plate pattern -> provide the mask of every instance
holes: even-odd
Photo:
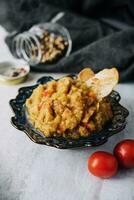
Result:
[[[40,78],[35,85],[26,87],[23,87],[19,89],[18,94],[15,99],[11,99],[9,103],[14,113],[14,115],[11,119],[11,124],[19,130],[25,132],[30,139],[34,142],[40,144],[42,144],[54,147],[61,149],[66,149],[71,148],[82,147],[97,146],[102,144],[106,142],[110,136],[111,136],[118,133],[124,129],[126,125],[126,119],[129,114],[129,111],[119,103],[121,98],[118,92],[114,91],[108,96],[110,102],[112,106],[113,113],[113,117],[112,121],[105,126],[103,130],[98,133],[94,133],[90,136],[86,138],[74,139],[70,139],[58,137],[52,137],[48,138],[44,136],[42,136],[32,127],[31,126],[27,119],[25,109],[25,102],[28,97],[32,94],[33,89],[34,89],[40,84],[44,84],[48,82],[49,81],[53,80],[53,77],[47,76],[43,76],[45,77]],[[68,75],[76,79],[75,75]]]

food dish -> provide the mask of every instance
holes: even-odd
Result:
[[[77,139],[80,137],[86,137],[90,136],[94,132],[99,132],[103,127],[112,117],[112,111],[111,106],[107,98],[105,98],[99,102],[96,97],[92,89],[83,81],[76,79],[75,80],[70,77],[64,77],[56,81],[54,80],[43,85],[39,85],[33,92],[31,96],[26,101],[26,107],[28,111],[29,117],[28,117],[30,121],[35,128],[40,131],[47,137],[58,137],[56,136],[67,137]]]
[[[1,62],[0,65],[0,82],[8,84],[17,84],[23,82],[27,77],[29,73],[30,69],[29,65],[24,62],[14,62],[4,61],[6,62]]]
[[[97,132],[95,131],[93,134],[85,135],[77,137],[75,139],[71,137],[64,137],[61,135],[52,135],[48,137],[45,136],[41,131],[36,129],[29,119],[29,114],[27,108],[26,110],[25,102],[31,95],[34,89],[38,87],[40,84],[44,84],[52,80],[54,84],[55,82],[52,77],[44,77],[40,79],[36,85],[29,87],[21,88],[17,97],[14,99],[10,101],[10,104],[13,109],[15,113],[15,117],[12,117],[12,121],[13,125],[20,130],[23,130],[33,141],[38,143],[56,147],[59,148],[68,148],[84,146],[92,146],[101,144],[107,141],[108,137],[120,131],[125,127],[126,123],[126,118],[128,115],[128,110],[123,107],[119,104],[120,97],[118,93],[114,91],[111,94],[106,97],[107,101],[110,103],[112,111],[112,117],[109,123],[106,123],[104,127],[103,125],[103,130],[101,127],[101,131]],[[68,76],[70,77],[66,79],[76,82],[76,77],[74,76]],[[102,94],[97,96],[97,100],[100,104],[102,100]],[[93,86],[93,82],[91,85]],[[104,97],[104,92],[103,95]]]

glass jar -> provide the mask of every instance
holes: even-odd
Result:
[[[34,66],[40,63],[52,64],[55,63],[62,58],[69,55],[71,51],[72,47],[72,43],[70,35],[67,29],[59,24],[57,23],[43,23],[34,26],[27,31],[22,33],[15,36],[12,42],[12,51],[15,57],[23,59],[28,62],[31,66]]]

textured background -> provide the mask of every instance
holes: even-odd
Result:
[[[21,31],[26,30],[34,24],[41,22],[47,22],[53,17],[60,11],[65,11],[65,16],[58,22],[68,28],[70,32],[72,38],[73,44],[72,54],[67,58],[63,59],[55,65],[53,65],[50,67],[46,67],[45,65],[36,67],[36,69],[40,69],[40,71],[53,72],[77,72],[85,66],[89,66],[96,71],[106,67],[117,66],[120,72],[121,76],[121,81],[129,81],[134,80],[133,76],[134,72],[134,27],[133,29],[134,21],[134,1],[130,0],[115,0],[111,1],[103,0],[79,0],[81,1],[73,0],[29,0],[10,0],[12,1],[4,0],[0,0],[0,23],[10,32],[15,31]],[[11,43],[8,37],[7,44]]]
[[[62,76],[62,74],[38,73],[34,73],[32,72],[26,82],[19,85],[0,85],[0,200],[75,200],[134,200],[134,170],[129,170],[121,171],[114,177],[110,179],[106,179],[102,180],[91,175],[87,169],[87,159],[94,151],[101,150],[112,152],[114,145],[121,140],[125,138],[134,138],[134,97],[133,93],[134,89],[134,84],[119,84],[116,89],[119,91],[122,97],[121,102],[131,112],[127,120],[128,122],[125,130],[120,133],[109,138],[108,142],[101,146],[90,148],[70,150],[60,150],[45,146],[35,144],[22,132],[15,129],[10,123],[10,119],[13,114],[8,104],[9,100],[15,97],[19,88],[25,86],[34,84],[38,78],[44,75],[51,75],[57,78]],[[14,60],[7,47],[4,40],[8,33],[0,26],[0,61],[9,60]]]

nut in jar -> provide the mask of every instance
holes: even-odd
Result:
[[[67,29],[64,27],[58,24],[50,23],[46,23],[44,24],[40,24],[32,27],[29,31],[22,33],[18,35],[14,38],[12,47],[13,47],[12,51],[15,56],[19,58],[21,58],[25,60],[32,66],[36,65],[40,63],[48,64],[52,64],[58,61],[62,58],[69,55],[71,51],[72,43],[70,35]]]
[[[41,41],[41,43],[42,57],[41,62],[50,62],[54,61],[58,59],[64,55],[68,47],[68,41],[64,39],[64,37],[60,35],[56,35],[52,33],[48,33],[50,32],[46,30],[44,33],[43,37]]]

